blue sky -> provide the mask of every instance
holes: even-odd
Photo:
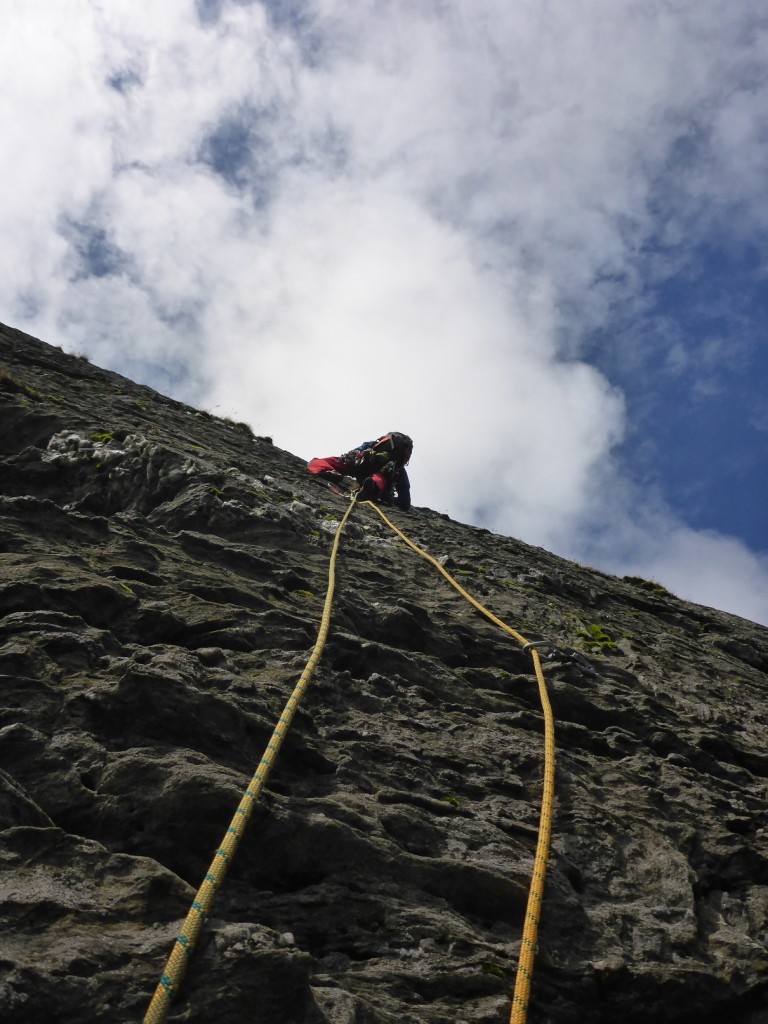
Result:
[[[765,525],[768,418],[768,131],[768,15],[761,0],[555,0],[545,3],[276,0],[111,0],[5,0],[0,48],[0,137],[4,148],[0,197],[0,319],[184,400],[244,420],[300,456],[331,454],[394,426],[415,436],[414,500],[607,570],[657,579],[677,594],[768,623],[768,530]]]
[[[766,251],[758,249],[756,240],[734,246],[726,234],[703,241],[681,254],[682,264],[673,275],[655,280],[647,273],[644,284],[646,307],[641,317],[625,318],[620,314],[593,335],[584,346],[589,359],[622,388],[627,400],[628,428],[618,453],[645,488],[655,487],[662,491],[673,509],[694,528],[715,530],[742,538],[752,549],[765,551],[768,546],[768,390],[768,280],[766,276]],[[629,353],[616,353],[607,332],[619,329],[636,343]]]

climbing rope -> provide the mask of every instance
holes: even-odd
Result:
[[[341,534],[355,504],[355,494],[340,522],[333,543],[328,572],[328,586],[319,630],[316,642],[300,678],[287,702],[259,764],[244,794],[192,904],[166,964],[159,983],[144,1018],[144,1024],[162,1024],[167,1018],[172,1001],[178,990],[205,920],[210,912],[214,897],[233,859],[259,796],[269,776],[275,760],[322,653],[329,629],[335,583],[335,564]]]
[[[554,797],[555,763],[554,719],[536,644],[544,642],[530,641],[494,615],[467,592],[443,567],[438,561],[411,541],[383,512],[378,505],[367,502],[408,547],[432,564],[459,593],[482,614],[514,639],[531,654],[538,685],[540,701],[544,719],[544,766],[539,829],[532,876],[528,896],[510,1016],[510,1024],[525,1024],[526,1020],[542,905],[543,893],[550,848]]]
[[[328,586],[317,640],[299,680],[287,702],[254,775],[245,791],[193,902],[174,945],[144,1019],[144,1024],[163,1024],[182,981],[203,925],[210,912],[214,898],[234,857],[256,803],[269,776],[275,760],[323,651],[329,630],[335,583],[335,566],[341,533],[357,501],[355,493],[338,526],[332,548],[328,573]],[[525,1024],[528,1004],[549,852],[554,794],[554,721],[535,640],[530,641],[495,616],[463,589],[435,559],[407,538],[386,516],[379,507],[367,501],[407,546],[431,563],[462,596],[487,618],[531,652],[545,722],[545,762],[539,831],[532,878],[528,898],[509,1024]]]

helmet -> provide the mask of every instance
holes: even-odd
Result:
[[[394,431],[379,438],[375,445],[376,448],[385,447],[392,452],[397,462],[401,465],[407,465],[411,457],[413,446],[413,441],[409,436],[400,432]]]

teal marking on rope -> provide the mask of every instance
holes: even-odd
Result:
[[[196,899],[192,904],[192,908],[199,913],[201,917],[205,917],[205,913]]]
[[[205,875],[205,880],[209,882],[215,889],[219,884],[217,879],[209,873]]]
[[[221,856],[222,858],[228,862],[230,861],[230,858],[228,854],[221,848],[220,847],[217,851],[217,855]]]
[[[166,976],[168,975],[163,974],[160,979],[160,983],[164,989],[168,992],[172,992],[174,987],[174,983]]]

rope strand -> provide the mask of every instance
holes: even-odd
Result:
[[[540,701],[544,719],[544,768],[539,829],[533,869],[526,908],[509,1024],[526,1024],[528,1006],[541,912],[544,886],[550,851],[554,799],[555,765],[554,719],[539,656],[535,646],[543,641],[529,641],[517,631],[499,619],[474,598],[430,555],[411,541],[383,512],[375,503],[367,502],[408,547],[432,564],[458,592],[482,614],[514,639],[531,654],[538,685]]]
[[[162,1024],[166,1021],[172,1001],[177,993],[203,925],[210,912],[214,897],[234,857],[256,803],[268,778],[278,753],[325,646],[329,628],[335,585],[335,564],[341,533],[356,502],[356,495],[351,501],[337,529],[331,553],[328,575],[328,586],[317,640],[300,678],[287,702],[261,760],[244,794],[192,904],[166,964],[155,992],[144,1018],[144,1024]]]

